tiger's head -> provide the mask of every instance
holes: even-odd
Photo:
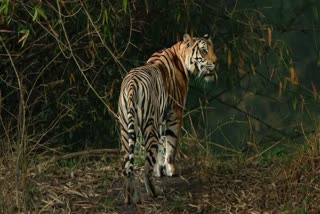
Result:
[[[207,81],[213,81],[218,78],[216,71],[217,58],[215,54],[213,44],[210,38],[207,34],[200,38],[195,38],[197,37],[192,38],[189,34],[185,34],[183,38],[183,42],[186,46],[185,53],[185,63],[188,71],[198,77],[203,77]]]

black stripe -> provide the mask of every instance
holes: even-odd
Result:
[[[165,131],[165,135],[168,136],[170,136],[175,138],[179,138],[177,136],[172,130],[168,129]]]
[[[175,150],[176,150],[176,146],[174,145],[169,141],[167,141],[168,144]]]
[[[153,155],[151,158],[152,158],[152,163],[153,161],[152,167],[155,163],[156,165],[156,159]]]
[[[158,144],[153,144],[147,149],[151,149],[154,148],[157,152],[158,150]]]
[[[129,153],[129,149],[126,147],[127,145],[128,144],[122,143],[123,148],[121,149],[124,149],[126,153]]]
[[[134,132],[134,125],[135,124],[131,123],[128,128],[130,132],[132,129]]]
[[[134,164],[134,158],[131,158],[130,160],[130,164]]]
[[[150,166],[154,166],[153,165],[151,161],[149,156],[146,156],[146,160],[147,160]]]
[[[134,144],[131,144],[129,147],[129,154],[133,154],[134,152]]]
[[[176,119],[172,121],[169,120],[168,119],[166,124],[170,126],[174,126],[178,124],[178,119],[177,121]]]

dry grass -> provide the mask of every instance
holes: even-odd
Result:
[[[310,144],[290,158],[275,159],[263,164],[258,161],[246,161],[241,158],[221,161],[210,157],[201,159],[191,156],[187,159],[181,157],[179,161],[179,176],[172,178],[164,178],[158,179],[158,185],[164,189],[164,194],[156,198],[146,198],[141,177],[142,170],[137,170],[139,177],[137,184],[143,200],[141,204],[137,206],[132,205],[128,206],[123,204],[122,183],[119,162],[117,158],[105,159],[71,159],[61,160],[56,163],[52,163],[46,167],[29,169],[18,180],[16,171],[8,165],[0,164],[0,212],[5,213],[27,212],[42,213],[319,213],[320,189],[320,158],[319,154],[310,153]],[[16,206],[15,200],[24,201],[26,206],[22,209]],[[313,137],[310,141],[320,138]],[[19,188],[15,187],[19,184]]]

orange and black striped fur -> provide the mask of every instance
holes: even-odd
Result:
[[[120,133],[122,149],[124,153],[123,166],[123,170],[126,180],[125,198],[126,203],[136,203],[139,199],[137,192],[135,188],[133,171],[134,167],[134,150],[138,132],[139,130],[143,139],[143,145],[146,151],[145,170],[145,184],[148,195],[157,195],[153,180],[153,174],[158,177],[162,174],[172,177],[175,173],[175,157],[177,149],[177,143],[182,122],[182,117],[188,89],[189,74],[193,74],[200,77],[204,77],[207,80],[213,80],[218,77],[215,70],[217,58],[214,52],[212,41],[206,34],[203,38],[193,38],[185,33],[183,40],[168,48],[153,54],[144,66],[132,69],[125,77],[122,83],[118,106],[118,112],[120,124]],[[163,164],[162,159],[160,150],[162,145],[160,141],[161,137],[165,137],[166,145],[166,152]],[[165,127],[160,134],[160,126]]]

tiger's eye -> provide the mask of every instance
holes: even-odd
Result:
[[[207,54],[207,50],[205,49],[201,49],[200,52],[202,56],[203,54],[203,56]]]

